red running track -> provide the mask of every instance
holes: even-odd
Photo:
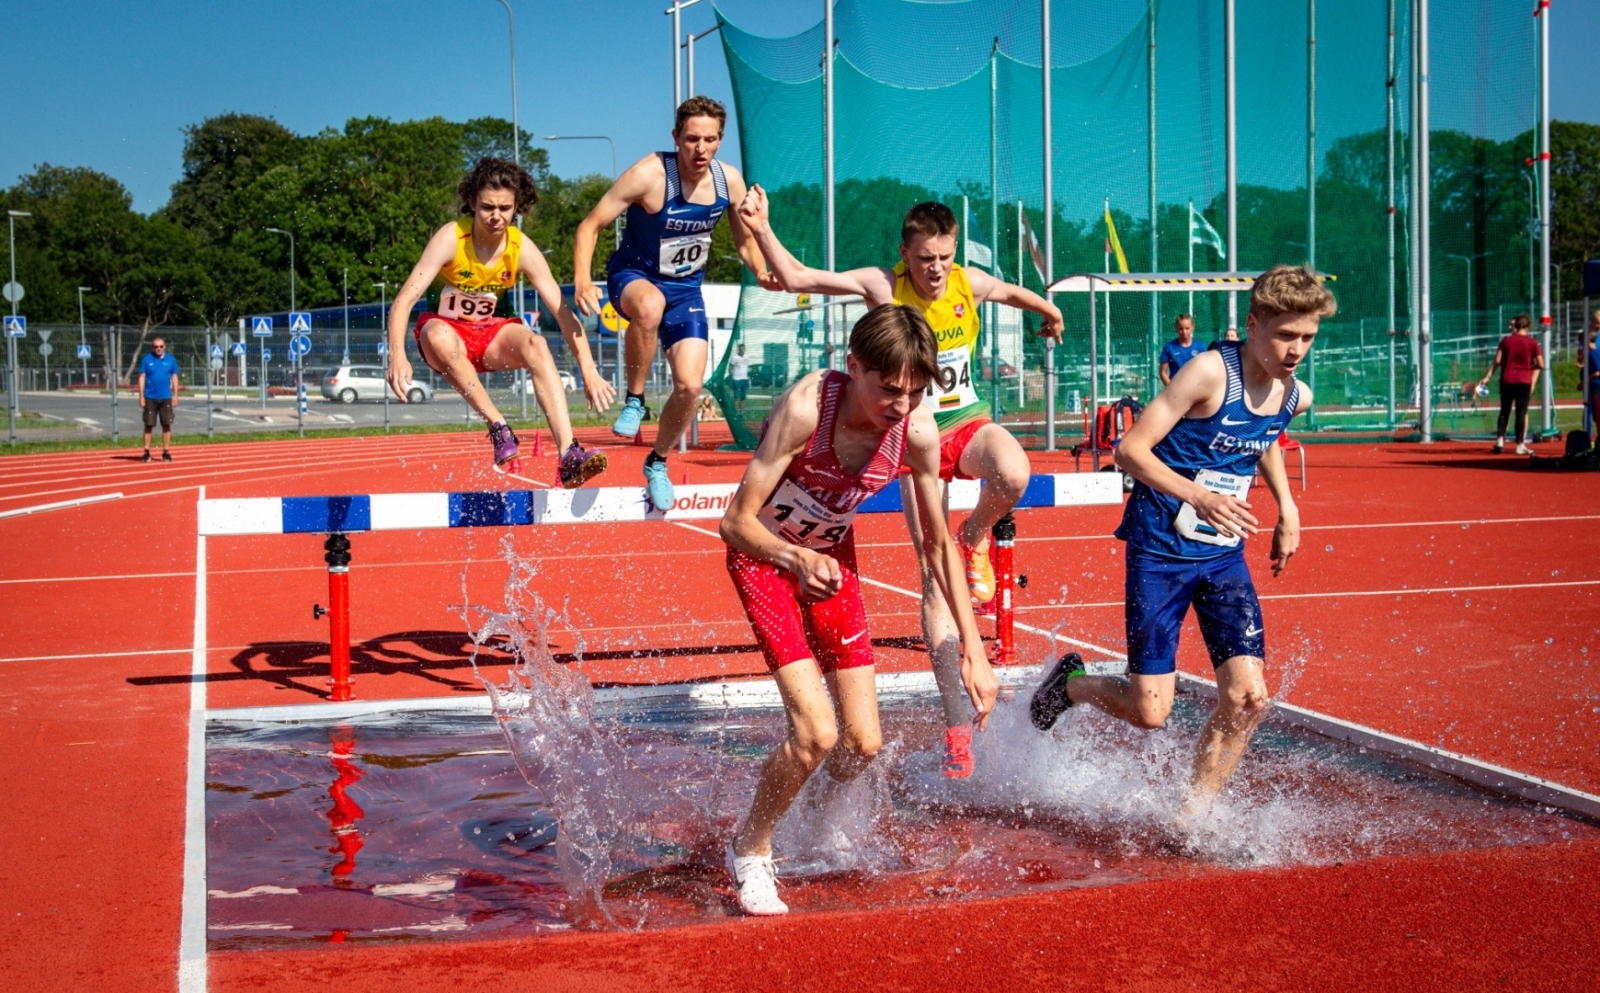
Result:
[[[574,935],[517,942],[212,954],[213,989],[388,988],[694,989],[815,988],[951,989],[1005,984],[1026,989],[1596,989],[1600,956],[1600,849],[1590,842],[1208,877],[860,915],[815,914],[639,935]],[[11,989],[171,989],[175,984],[181,889],[186,738],[195,590],[194,486],[218,496],[489,488],[499,481],[479,468],[481,436],[437,435],[384,439],[314,440],[182,448],[171,466],[94,453],[6,458],[0,512],[120,490],[123,499],[0,521],[0,649],[6,815],[0,819],[0,949]],[[1595,792],[1600,790],[1600,678],[1591,659],[1600,619],[1600,509],[1593,477],[1542,475],[1468,445],[1311,447],[1311,487],[1300,497],[1306,541],[1285,577],[1267,576],[1264,541],[1252,552],[1265,605],[1272,679],[1292,675],[1288,701]],[[570,594],[569,618],[587,643],[585,669],[595,681],[657,682],[761,671],[710,530],[656,524],[516,531],[515,553],[538,560],[538,589],[556,606]],[[499,532],[356,535],[352,588],[359,699],[478,693],[465,657],[461,604],[499,606],[506,573]],[[327,591],[317,537],[212,539],[207,553],[209,706],[314,702],[326,689],[326,623],[310,616]],[[1018,620],[1113,655],[1121,649],[1121,566],[1114,507],[1024,514],[1017,560],[1030,579]],[[915,636],[915,567],[898,520],[866,518],[860,541],[876,641]],[[706,482],[737,479],[743,457],[701,450],[674,461],[674,477]],[[620,448],[605,484],[636,480],[642,450]],[[881,647],[886,670],[923,665],[911,647]],[[1025,634],[1018,644],[1025,662],[1048,655],[1046,637]],[[1204,658],[1191,624],[1183,667],[1203,673]],[[1068,470],[1071,459],[1039,456],[1034,471]],[[549,456],[531,470],[540,479],[554,474]]]

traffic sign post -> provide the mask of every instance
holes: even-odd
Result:
[[[311,312],[290,312],[289,317],[289,329],[292,334],[303,334],[311,332]]]
[[[274,320],[271,316],[251,317],[251,334],[258,338],[269,338],[273,335]]]
[[[91,347],[86,344],[79,344],[76,349],[76,358],[83,360],[87,360],[91,357]]]
[[[7,338],[21,338],[26,336],[27,320],[25,316],[17,315],[5,315],[3,319],[4,333]]]

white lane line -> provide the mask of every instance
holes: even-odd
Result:
[[[192,653],[186,791],[183,890],[177,978],[179,993],[207,993],[206,929],[207,869],[205,797],[206,791],[206,728],[207,616],[206,535],[197,534]],[[205,486],[200,486],[198,499],[205,499]]]
[[[180,654],[190,654],[192,648],[152,649],[136,651],[129,651],[32,656],[0,658],[0,663],[76,660]]]
[[[1260,600],[1325,599],[1347,597],[1426,595],[1451,593],[1503,591],[1508,590],[1600,586],[1600,579],[1571,581],[1449,587],[1433,587],[1361,591],[1333,591],[1321,593],[1306,593],[1258,595]],[[1015,608],[1015,612],[1065,609],[1121,607],[1125,605],[1124,600],[1112,601],[1037,605]]]
[[[1600,515],[1566,515],[1541,517],[1460,519],[1416,522],[1388,522],[1315,525],[1302,527],[1302,531],[1325,530],[1351,530],[1414,527],[1461,526],[1585,521],[1600,520]]]
[[[122,499],[124,495],[120,492],[112,492],[74,499],[8,510],[0,512],[0,519],[23,516],[60,509],[75,507],[83,505],[114,500]]]

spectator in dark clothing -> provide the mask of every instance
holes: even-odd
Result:
[[[1588,346],[1585,352],[1585,360],[1581,363],[1588,386],[1587,400],[1590,406],[1590,418],[1587,427],[1592,436],[1597,427],[1600,427],[1600,346],[1600,316],[1600,311],[1591,316],[1591,322],[1588,332]]]
[[[1526,435],[1528,403],[1540,373],[1546,367],[1538,341],[1530,335],[1530,321],[1528,315],[1518,315],[1509,322],[1509,333],[1499,343],[1491,366],[1479,384],[1486,386],[1496,369],[1500,370],[1500,409],[1493,452],[1499,453],[1504,450],[1507,424],[1511,411],[1515,405],[1516,454],[1531,454]]]

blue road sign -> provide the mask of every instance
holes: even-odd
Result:
[[[214,358],[221,358],[224,354],[222,347],[214,343],[210,351],[210,356]]]
[[[311,340],[307,335],[301,334],[296,334],[291,339],[289,347],[289,353],[292,357],[297,358],[303,356],[309,352],[311,348]]]
[[[234,356],[242,356],[246,354],[246,348],[242,342],[235,342],[230,349],[230,354]]]
[[[270,362],[272,357],[272,353],[270,349],[266,348],[262,348],[261,353],[261,361],[264,363]]]
[[[539,319],[539,312],[536,311],[532,312],[523,312],[522,317],[523,322],[529,329],[537,330]]]
[[[91,347],[86,344],[80,344],[76,350],[76,357],[79,359],[87,359],[91,358]]]
[[[252,317],[251,322],[252,334],[257,337],[271,337],[273,332],[274,319],[270,316],[263,316],[261,317]]]
[[[26,317],[19,315],[13,316],[7,314],[4,318],[4,336],[9,337],[25,337],[26,331]]]
[[[380,355],[387,355],[389,351],[389,345],[385,342],[380,342],[377,347],[377,353]]]
[[[289,329],[291,333],[307,333],[311,331],[311,312],[289,312]]]

